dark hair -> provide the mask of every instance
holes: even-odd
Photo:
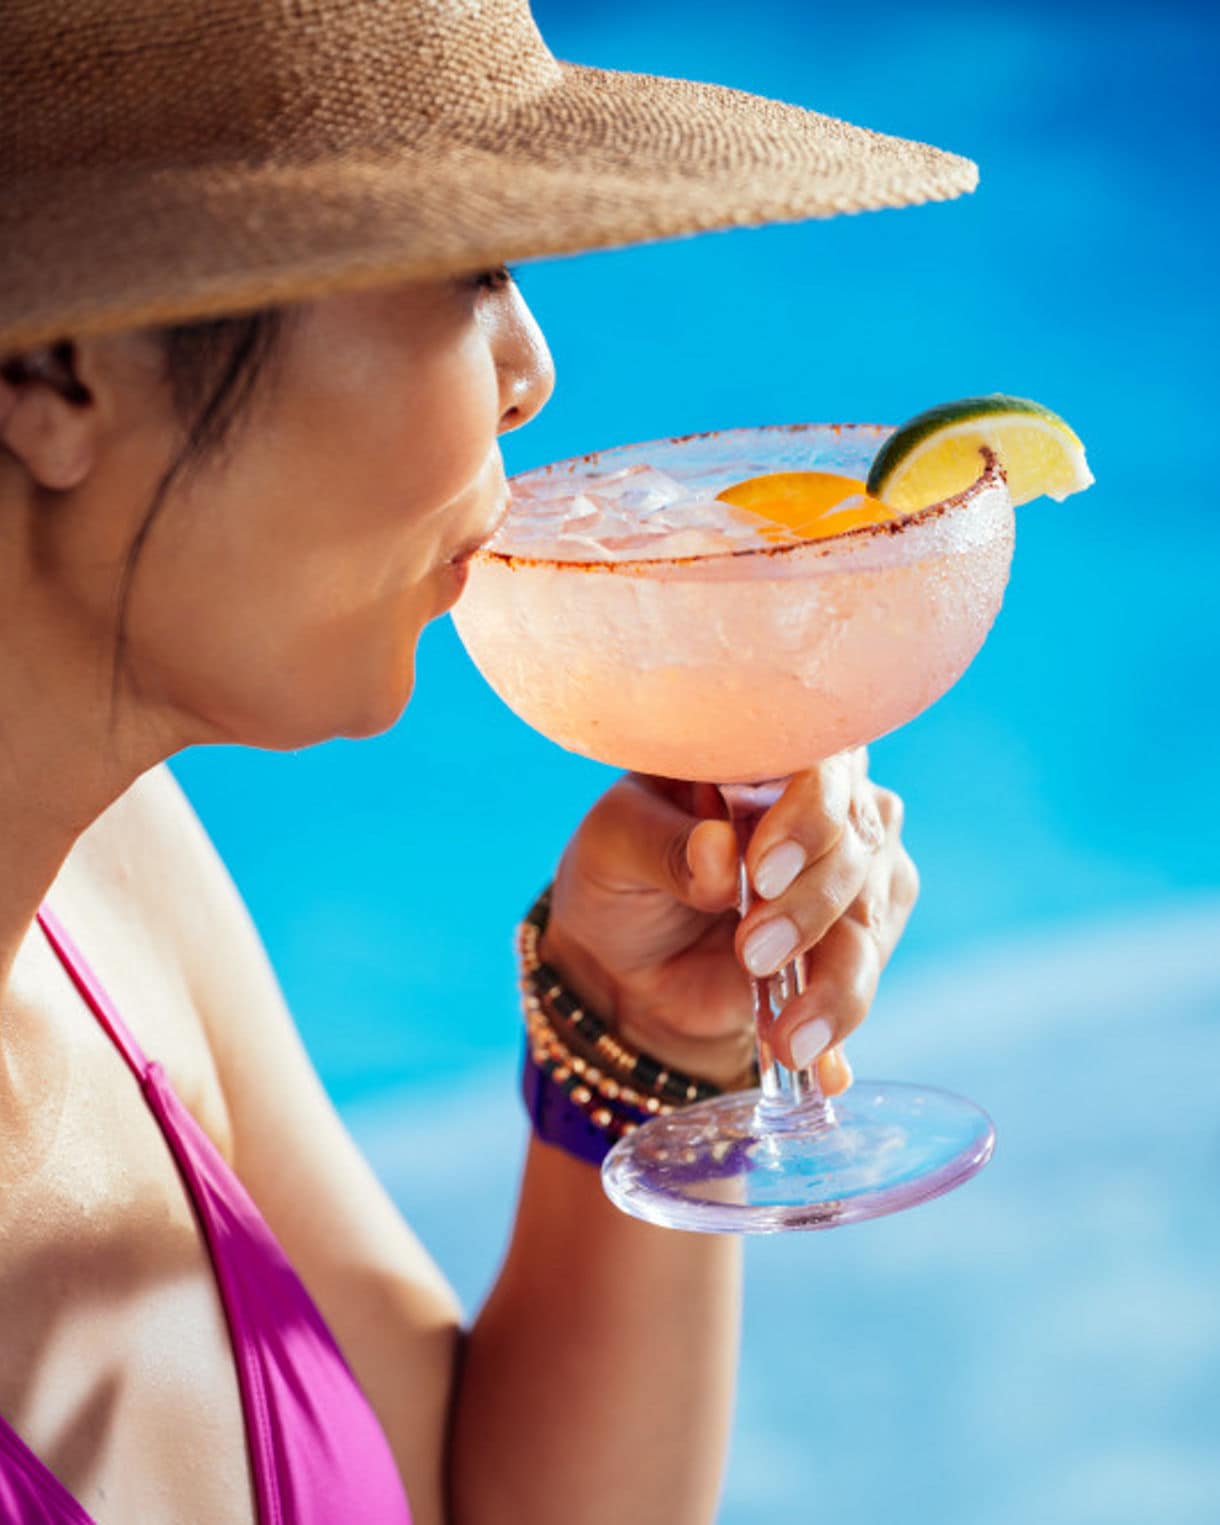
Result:
[[[113,722],[126,648],[126,617],[135,572],[141,552],[175,482],[218,454],[245,415],[260,379],[277,349],[287,322],[282,309],[270,308],[239,316],[229,316],[168,326],[157,330],[175,417],[182,428],[182,443],[158,483],[146,514],[129,547],[119,584],[117,628],[111,679],[111,726]]]

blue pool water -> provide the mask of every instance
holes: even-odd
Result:
[[[722,1520],[730,1525],[788,1516],[943,1525],[1215,1525],[1220,1519],[1220,1220],[1220,1025],[1215,579],[1220,537],[1213,505],[1217,96],[1215,8],[1027,4],[852,7],[788,3],[582,6],[546,0],[534,10],[555,53],[580,62],[719,80],[966,152],[982,165],[980,191],[959,202],[522,265],[519,278],[554,351],[559,384],[546,412],[504,444],[509,471],[610,443],[745,423],[825,419],[897,421],[940,399],[996,389],[1036,397],[1062,412],[1085,438],[1098,485],[1083,498],[1023,508],[1009,598],[986,648],[961,683],[932,711],[873,749],[873,773],[904,794],[923,898],[870,1019],[850,1046],[857,1073],[925,1081],[972,1094],[993,1112],[999,1140],[994,1163],[962,1192],[882,1223],[752,1245],[741,1399]],[[392,734],[285,756],[212,749],[175,764],[252,907],[319,1071],[409,1216],[472,1307],[492,1277],[512,1207],[517,1032],[510,933],[583,812],[613,775],[533,736],[483,688],[445,620],[425,635],[415,700]]]

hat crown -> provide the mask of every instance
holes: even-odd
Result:
[[[558,81],[561,71],[537,30],[526,0],[4,0],[0,7],[0,50],[5,84],[0,93],[0,172],[7,176],[119,165],[263,160],[301,163],[339,151],[392,151],[485,122]]]

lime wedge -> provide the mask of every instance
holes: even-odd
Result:
[[[981,474],[980,446],[993,449],[1006,473],[1011,500],[1016,505],[1046,494],[1059,502],[1095,481],[1086,463],[1083,443],[1062,418],[1035,401],[994,393],[938,405],[912,418],[887,439],[874,461],[867,481],[867,492],[899,512],[910,513],[948,498],[968,488]]]

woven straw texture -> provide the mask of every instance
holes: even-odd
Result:
[[[228,312],[388,282],[739,225],[793,220],[949,198],[974,188],[978,172],[970,161],[918,143],[877,134],[801,108],[711,84],[591,68],[554,59],[523,0],[0,0],[0,351],[61,337]]]

